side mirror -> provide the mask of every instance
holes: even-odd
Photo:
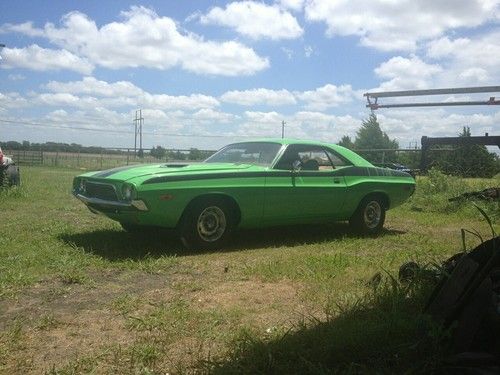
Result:
[[[295,172],[300,171],[300,170],[302,166],[302,162],[299,160],[295,160],[292,164],[292,171]]]

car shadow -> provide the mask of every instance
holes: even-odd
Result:
[[[184,248],[177,235],[176,231],[160,228],[147,228],[138,233],[130,233],[119,230],[99,230],[87,232],[68,234],[59,234],[58,239],[72,246],[81,248],[86,252],[97,255],[112,261],[118,261],[127,259],[134,260],[139,260],[145,257],[158,257],[171,255],[184,256],[212,252],[226,252],[275,247],[291,247],[300,245],[326,242],[341,238],[357,238],[361,236],[352,231],[348,225],[343,223],[325,225],[305,225],[267,228],[263,229],[241,230],[236,231],[232,240],[222,249],[213,251],[207,250],[189,250]],[[378,236],[389,236],[403,234],[406,232],[392,229],[384,229]]]

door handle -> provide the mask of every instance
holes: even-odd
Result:
[[[334,178],[333,182],[335,183],[333,184],[340,184],[341,182],[341,180],[337,178]]]

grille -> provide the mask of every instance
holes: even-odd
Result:
[[[113,185],[107,184],[93,183],[87,181],[86,186],[86,194],[88,197],[92,197],[101,199],[106,200],[111,200],[115,201],[118,200],[115,189],[114,189]]]

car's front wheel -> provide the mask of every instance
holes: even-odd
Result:
[[[383,200],[378,196],[368,196],[363,199],[358,207],[358,208],[351,218],[350,221],[351,226],[356,230],[364,234],[377,234],[382,230],[385,220],[386,209]]]
[[[229,238],[233,228],[233,219],[229,205],[223,199],[215,198],[207,198],[194,203],[186,211],[180,225],[180,237],[183,244],[190,249],[219,249]]]

